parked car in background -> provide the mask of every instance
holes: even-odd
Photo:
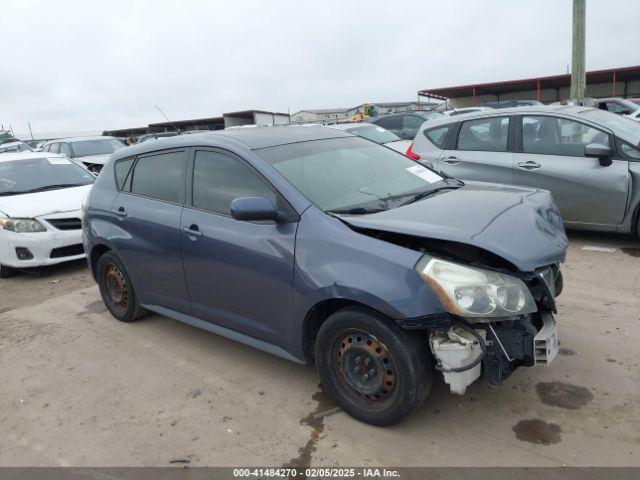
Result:
[[[640,109],[640,105],[631,101],[630,100],[616,97],[611,98],[585,99],[583,103],[584,106],[589,106],[622,115],[629,115]]]
[[[440,112],[432,111],[410,111],[405,112],[397,113],[367,118],[367,122],[384,128],[392,132],[402,139],[412,140],[423,122],[439,118],[443,116]]]
[[[178,132],[174,131],[170,131],[172,132],[167,132],[151,133],[142,135],[138,138],[136,143],[142,143],[151,140],[155,140],[161,138],[170,137],[178,135]]]
[[[0,153],[14,152],[27,151],[34,151],[27,143],[20,141],[14,141],[12,142],[8,142],[0,144]]]
[[[493,101],[484,103],[484,106],[490,108],[495,109],[510,108],[519,107],[534,106],[538,106],[543,105],[540,101],[534,100],[505,100],[503,101]]]
[[[404,154],[412,142],[408,140],[403,140],[393,133],[379,126],[367,123],[345,123],[343,124],[337,124],[327,125],[327,127],[342,130],[367,139],[386,146]]]
[[[59,153],[85,165],[87,169],[93,173],[98,174],[106,161],[112,153],[125,147],[126,145],[116,138],[107,136],[90,136],[88,137],[83,137],[65,138],[48,141],[42,147],[43,152]]]
[[[97,179],[85,205],[83,227],[88,262],[106,307],[116,319],[129,322],[150,310],[300,363],[315,362],[324,390],[350,415],[377,426],[397,423],[419,407],[430,392],[437,366],[454,393],[463,394],[468,385],[483,375],[491,384],[499,384],[519,366],[550,363],[559,350],[553,313],[563,283],[559,268],[568,245],[561,218],[548,191],[460,181],[446,178],[392,150],[337,129],[322,127],[287,126],[239,129],[147,142],[114,154]]]
[[[82,243],[80,211],[82,202],[94,180],[94,176],[87,170],[61,155],[28,151],[0,154],[0,279],[15,273],[15,269],[48,265],[83,258],[84,254]]]
[[[634,112],[624,116],[631,119],[637,122],[640,122],[640,109],[639,109]]]
[[[628,118],[598,109],[578,106],[538,106],[477,113],[435,121],[424,126],[415,138],[413,151],[425,162],[455,178],[493,182],[542,188],[551,191],[568,227],[575,228],[639,233],[638,210],[640,206],[640,125]]]
[[[464,108],[457,108],[444,111],[442,113],[447,116],[452,116],[464,114],[468,113],[472,113],[487,110],[491,110],[491,108],[487,107],[466,107]]]

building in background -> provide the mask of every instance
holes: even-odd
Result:
[[[428,102],[407,101],[405,102],[390,102],[368,103],[361,104],[350,108],[320,109],[301,110],[291,115],[291,123],[319,123],[323,124],[348,122],[354,119],[361,119],[366,116],[373,116],[406,111],[427,109],[436,104]]]
[[[537,100],[543,103],[550,103],[570,100],[570,74],[506,81],[419,90],[418,95],[428,101],[435,100],[447,100],[451,106],[458,108],[479,105],[492,101],[519,100]],[[611,97],[640,97],[640,66],[627,67],[586,72],[586,97],[596,98]]]
[[[276,125],[289,123],[289,115],[285,113],[272,112],[259,110],[246,110],[242,111],[225,113],[221,116],[186,120],[178,120],[170,122],[162,122],[150,124],[146,127],[129,128],[110,130],[104,130],[103,135],[119,137],[135,137],[149,133],[173,132],[176,128],[182,131],[207,130],[219,130],[233,126],[250,125]]]

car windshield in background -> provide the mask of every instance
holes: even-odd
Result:
[[[114,139],[98,139],[96,140],[85,140],[71,143],[74,157],[93,156],[93,155],[110,154],[117,150],[125,147],[125,145]]]
[[[346,130],[348,132],[367,139],[375,142],[379,144],[382,144],[391,142],[401,140],[398,136],[391,132],[381,127],[373,126],[361,126]]]
[[[418,195],[430,194],[442,187],[448,188],[440,175],[420,165],[399,153],[361,138],[335,138],[282,145],[254,150],[263,158],[270,163],[298,190],[320,209],[340,213],[360,214],[395,208],[416,199]]]
[[[88,185],[94,183],[94,178],[89,172],[68,159],[60,157],[36,158],[32,159],[0,162],[0,196],[12,195],[70,187]]]
[[[580,113],[584,116],[584,117],[605,127],[613,131],[617,136],[630,143],[637,146],[640,146],[640,124],[633,120],[624,116],[598,109],[591,109]]]

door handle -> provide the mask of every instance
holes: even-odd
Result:
[[[194,224],[188,227],[183,227],[183,231],[188,235],[194,237],[200,237],[204,234],[199,230],[199,226]]]
[[[124,218],[128,216],[127,212],[126,212],[124,207],[121,206],[116,210],[113,212],[116,216],[120,218]]]
[[[460,159],[454,156],[450,156],[448,157],[444,157],[440,160],[448,164],[454,165],[460,163]]]
[[[527,161],[525,162],[520,162],[516,165],[519,165],[517,166],[524,169],[529,170],[537,169],[541,167],[541,165],[533,161]]]

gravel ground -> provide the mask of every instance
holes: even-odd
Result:
[[[638,349],[640,342],[640,244],[628,237],[612,235],[573,233],[565,270],[565,291],[559,299],[559,329],[562,351],[551,366],[520,369],[498,389],[481,382],[472,385],[464,397],[452,396],[440,380],[423,408],[403,424],[390,428],[374,428],[340,413],[310,423],[311,414],[331,409],[333,404],[320,389],[315,371],[154,314],[130,325],[116,322],[105,310],[83,262],[49,269],[0,281],[0,437],[0,466],[57,465],[92,466],[173,465],[233,466],[238,465],[338,465],[538,466],[557,465],[640,466],[640,383]],[[615,252],[584,250],[584,246],[610,247]]]

